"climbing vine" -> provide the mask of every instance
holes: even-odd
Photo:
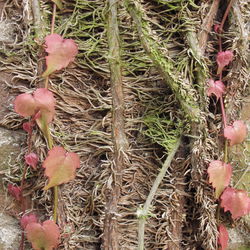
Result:
[[[57,224],[58,196],[58,186],[75,178],[76,169],[80,167],[80,161],[79,157],[76,153],[68,152],[61,146],[55,146],[50,131],[50,125],[53,120],[56,113],[56,100],[51,90],[49,90],[49,76],[56,71],[60,70],[68,66],[69,62],[73,62],[78,52],[77,46],[73,40],[69,39],[64,39],[58,34],[54,34],[54,28],[56,12],[56,8],[62,8],[62,1],[56,0],[53,5],[53,13],[51,27],[51,34],[45,37],[45,50],[48,54],[46,57],[46,62],[47,70],[41,75],[44,79],[44,88],[38,88],[32,93],[24,93],[17,96],[14,102],[14,109],[19,115],[30,120],[23,124],[23,129],[28,133],[28,151],[25,157],[25,165],[20,186],[14,186],[10,183],[8,187],[9,191],[16,199],[20,201],[22,209],[22,216],[20,220],[21,226],[25,232],[34,249],[50,249],[55,248],[59,245],[60,230]],[[35,148],[32,142],[32,132],[36,125],[42,131],[48,147],[48,154],[42,165],[45,170],[44,174],[49,178],[49,183],[42,189],[47,190],[53,187],[54,193],[54,199],[53,220],[46,220],[41,223],[34,213],[26,214],[25,198],[23,194],[25,187],[27,169],[30,167],[36,172],[37,166],[39,160],[37,154],[33,151]],[[20,247],[21,250],[24,249],[24,233],[23,231]]]

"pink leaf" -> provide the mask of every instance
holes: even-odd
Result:
[[[207,90],[207,95],[210,96],[213,94],[217,97],[218,100],[225,92],[225,86],[223,82],[221,81],[215,81],[212,79],[210,79],[208,83],[209,86]]]
[[[232,215],[232,218],[235,219],[248,214],[250,213],[250,199],[247,194],[247,191],[243,190],[234,189],[234,188],[227,187],[224,191],[221,196],[221,207],[223,207],[225,212],[228,211],[230,211]]]
[[[247,132],[247,127],[244,123],[243,121],[239,120],[234,122],[232,126],[226,126],[224,130],[224,137],[230,140],[230,146],[232,146],[236,144],[239,144],[243,142],[247,136],[248,130]]]
[[[31,94],[24,93],[17,96],[14,102],[14,108],[16,112],[17,113],[22,116],[24,117],[28,117],[33,115],[35,112],[37,107],[36,102]]]
[[[221,246],[221,250],[226,250],[227,246],[228,246],[229,236],[227,230],[225,226],[221,224],[220,226],[219,224],[219,233],[218,242]]]
[[[15,186],[11,184],[8,184],[8,191],[16,200],[20,201],[21,199],[21,188],[19,186]]]
[[[45,88],[40,88],[36,90],[33,95],[34,95],[34,99],[36,100],[36,103],[39,108],[40,112],[44,115],[46,119],[46,123],[50,123],[52,121],[55,114],[55,105],[56,101],[52,93],[52,92]]]
[[[51,220],[47,220],[42,223],[42,226],[40,223],[32,222],[27,225],[25,229],[25,230],[27,234],[27,239],[31,242],[32,246],[35,250],[42,250],[40,249],[48,250],[52,250],[58,246],[60,234],[59,229],[55,222]]]
[[[38,221],[36,215],[32,213],[31,214],[23,215],[20,221],[21,226],[24,230],[28,224],[31,223],[35,222],[36,223]]]
[[[52,92],[45,88],[39,88],[32,94],[34,95],[28,94],[22,94],[16,97],[14,104],[15,108],[15,111],[20,115],[26,117],[30,116],[34,116],[34,118],[38,122],[38,126],[39,125],[41,117],[46,120],[46,124],[50,123],[52,120],[54,116],[55,112],[55,99],[52,93]],[[29,133],[31,130],[31,123],[26,123],[24,128],[25,130],[26,128]]]
[[[25,156],[25,160],[28,165],[34,167],[32,168],[36,170],[36,168],[38,161],[38,157],[35,153],[31,153]]]
[[[215,189],[215,197],[218,198],[226,187],[229,185],[231,176],[232,176],[232,169],[231,165],[218,160],[215,160],[210,163],[207,171],[209,175],[209,181]]]
[[[75,43],[72,39],[63,39],[60,35],[56,34],[53,34],[46,36],[45,41],[47,47],[45,51],[49,54],[46,56],[46,60],[47,68],[43,75],[45,77],[57,70],[61,70],[63,68],[67,67],[69,63],[74,61],[76,54],[77,56],[78,50],[77,46]]]
[[[72,153],[66,152],[64,148],[56,146],[48,152],[48,155],[43,164],[43,166],[45,169],[45,174],[48,178],[49,176],[49,181],[48,185],[44,187],[44,191],[50,188],[51,187],[66,183],[75,178],[75,176],[76,168],[80,167],[80,160],[77,154],[76,153]]]
[[[30,134],[32,133],[32,131],[33,123],[31,122],[27,122],[23,123],[23,129]]]
[[[231,51],[227,50],[228,51],[220,52],[217,54],[217,59],[216,59],[218,66],[217,74],[220,74],[225,66],[227,66],[233,59],[233,53]]]

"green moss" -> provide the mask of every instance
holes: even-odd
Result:
[[[143,133],[147,136],[152,139],[152,141],[160,145],[165,148],[167,152],[171,151],[176,142],[176,138],[179,138],[182,132],[183,124],[182,126],[181,122],[177,123],[174,122],[169,119],[163,117],[163,118],[159,117],[159,115],[153,115],[145,117],[144,122],[147,127],[147,128]]]

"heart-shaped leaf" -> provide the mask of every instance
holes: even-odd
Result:
[[[217,59],[216,59],[218,66],[217,74],[220,74],[225,66],[227,66],[233,59],[233,53],[231,51],[227,50],[228,51],[220,52],[217,54]]]
[[[225,86],[223,82],[221,81],[215,81],[212,79],[210,79],[208,83],[209,86],[207,90],[207,95],[210,96],[213,94],[217,97],[218,100],[225,92]]]
[[[28,117],[34,115],[37,108],[37,106],[36,102],[34,98],[31,94],[23,93],[25,94],[21,94],[16,97],[14,103],[14,108],[16,112],[17,113],[22,116],[24,117]]]
[[[46,51],[48,54],[48,56],[46,56],[46,62],[47,68],[45,72],[43,73],[43,77],[45,77],[57,70],[61,70],[63,68],[67,67],[70,62],[74,61],[75,57],[76,56],[78,52],[78,48],[75,42],[71,39],[63,39],[60,35],[56,34],[53,34],[46,36],[45,41],[46,47],[47,45]]]
[[[75,177],[76,168],[80,167],[80,160],[77,154],[75,153],[71,153],[67,152],[64,148],[56,146],[48,152],[48,156],[45,160],[43,164],[43,166],[45,169],[45,174],[48,178],[49,176],[49,181],[48,185],[44,187],[44,191],[54,186],[69,182],[69,181],[74,179]]]
[[[247,136],[248,130],[247,132],[247,127],[243,121],[239,120],[234,122],[232,126],[226,126],[224,130],[224,137],[230,140],[230,146],[231,146],[242,143],[245,139]]]
[[[215,197],[218,198],[226,187],[229,185],[231,176],[232,176],[232,169],[231,165],[218,160],[215,160],[210,163],[208,168],[207,171],[209,175],[209,181],[215,189]]]
[[[221,224],[220,226],[219,224],[219,233],[218,242],[221,246],[221,250],[226,250],[228,245],[229,237],[227,230],[225,226]]]
[[[38,221],[36,215],[32,213],[31,214],[23,215],[20,221],[21,226],[24,230],[29,223],[34,223],[34,222],[36,223]]]
[[[250,199],[248,196],[247,191],[243,190],[236,189],[228,187],[224,190],[224,191],[221,196],[221,207],[223,207],[225,212],[228,211],[230,211],[232,215],[232,218],[235,219],[248,214],[250,213]]]
[[[52,250],[56,248],[58,246],[60,234],[59,229],[55,222],[51,220],[47,220],[42,223],[42,226],[40,223],[32,222],[27,225],[25,229],[25,231],[27,234],[27,239],[31,242],[32,246],[35,250]]]
[[[34,98],[36,101],[37,105],[39,108],[39,112],[45,117],[46,121],[47,124],[51,122],[52,121],[55,114],[55,104],[56,102],[52,92],[45,88],[38,88],[34,93]],[[39,122],[39,115],[38,113],[38,119],[37,119]]]
[[[52,92],[45,88],[39,88],[32,94],[34,95],[28,94],[21,94],[17,96],[14,102],[14,107],[16,112],[23,117],[34,116],[38,124],[42,122],[40,120],[42,115],[46,121],[46,123],[50,123],[52,120],[54,116],[55,112],[55,99],[52,93]],[[30,131],[30,127],[25,127],[26,131]]]

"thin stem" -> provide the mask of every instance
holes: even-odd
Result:
[[[24,250],[24,243],[25,235],[23,229],[22,231],[21,240],[19,248],[19,250]]]
[[[226,138],[225,142],[224,151],[224,162],[227,163],[228,161],[228,141]]]
[[[221,34],[220,32],[218,38],[219,48],[219,52],[222,52],[222,43]]]
[[[49,76],[46,76],[45,81],[44,87],[47,89],[48,89]]]
[[[221,20],[220,29],[219,27],[220,30],[220,34],[223,30],[224,24],[229,13],[229,12],[234,0],[231,0],[228,5],[223,17],[222,22]]]
[[[53,215],[53,219],[56,224],[57,221],[57,216],[58,202],[58,186],[55,186],[54,189],[54,202]]]
[[[20,201],[23,214],[24,213],[26,209],[26,206],[24,200],[23,192],[25,180],[26,173],[27,173],[28,166],[26,163],[24,169],[21,182],[21,185],[20,190],[21,188]]]
[[[51,34],[55,33],[54,32],[55,23],[56,9],[56,5],[54,2],[53,7],[53,11],[51,25]]]
[[[223,97],[218,98],[220,99],[220,104],[222,113],[222,117],[224,126],[224,129],[227,125],[227,120],[224,106]]]
[[[138,227],[138,248],[139,250],[143,250],[144,248],[144,236],[146,219],[149,214],[149,212],[150,206],[153,200],[159,186],[165,176],[168,169],[179,147],[181,139],[179,138],[178,138],[172,150],[165,161],[160,171],[155,180],[148,196],[144,205],[142,209],[138,209],[139,224]]]

